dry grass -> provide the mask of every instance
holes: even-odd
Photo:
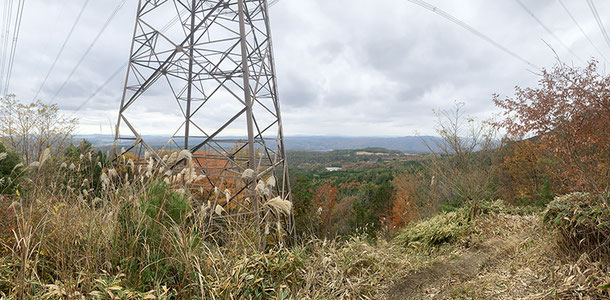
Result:
[[[433,248],[448,243],[452,243],[457,241],[467,234],[471,228],[471,223],[468,219],[468,214],[463,208],[456,211],[447,213],[441,213],[431,218],[406,227],[396,237],[395,242],[406,247],[422,250]]]
[[[375,246],[360,238],[354,238],[346,242],[314,240],[308,243],[303,249],[306,253],[305,269],[300,270],[301,282],[295,294],[298,299],[380,299],[391,284],[422,263],[422,261],[407,255],[402,247],[380,240]]]
[[[520,297],[606,297],[608,292],[597,287],[610,282],[608,266],[593,262],[586,255],[571,261],[557,253],[551,237],[538,222],[539,217],[506,214],[502,205],[492,205],[488,216],[471,223],[464,223],[466,213],[445,214],[406,228],[401,235],[409,237],[409,245],[426,242],[430,251],[421,251],[402,242],[378,240],[372,241],[356,236],[346,241],[307,239],[288,249],[279,243],[263,252],[259,251],[254,227],[241,225],[230,220],[209,222],[215,210],[210,203],[193,198],[190,173],[170,174],[159,166],[127,163],[123,169],[104,169],[96,186],[94,170],[104,163],[85,153],[78,159],[68,161],[48,157],[26,170],[20,193],[6,203],[14,213],[13,238],[4,240],[8,253],[0,257],[0,297],[59,299],[63,298],[132,299],[202,298],[215,299],[381,299],[387,290],[409,274],[424,271],[436,264],[462,257],[473,257],[471,248],[490,240],[507,241],[497,245],[500,251],[489,251],[484,269],[470,277],[461,278],[446,290],[445,296],[461,298]],[[290,208],[276,199],[267,204],[280,215]],[[281,232],[281,224],[271,224],[277,227]]]
[[[157,298],[272,299],[300,298],[304,299],[377,298],[383,291],[383,287],[402,274],[399,270],[405,270],[413,264],[400,247],[384,242],[375,246],[358,237],[345,242],[310,239],[298,246],[286,248],[280,243],[263,253],[259,252],[254,227],[219,219],[210,224],[210,215],[216,213],[210,202],[194,199],[189,171],[173,175],[151,162],[140,166],[130,161],[120,168],[111,169],[93,155],[86,153],[76,159],[68,160],[45,156],[39,162],[26,169],[21,187],[22,193],[14,196],[12,209],[16,210],[14,225],[14,241],[6,241],[6,247],[11,250],[0,259],[0,296],[56,299],[65,298],[119,298],[124,299]],[[282,199],[272,198],[265,204],[279,215],[291,209]],[[100,183],[96,185],[95,169],[104,171],[98,176]],[[281,231],[281,224],[273,224],[275,232]]]
[[[99,177],[101,188],[94,188],[94,169],[102,170],[103,161],[97,161],[94,155],[87,153],[72,161],[52,160],[44,151],[41,159],[27,169],[21,188],[23,192],[12,199],[17,210],[13,244],[6,245],[11,252],[2,258],[0,273],[0,292],[8,296],[67,297],[98,297],[114,295],[123,298],[138,298],[148,296],[202,297],[216,294],[216,282],[230,273],[228,266],[218,263],[219,259],[244,256],[234,252],[226,255],[228,249],[235,249],[254,254],[256,246],[246,233],[250,228],[238,228],[209,222],[210,204],[191,199],[189,182],[194,182],[187,169],[179,174],[171,174],[151,161],[147,166],[137,168],[133,162],[118,170],[105,168]],[[239,245],[232,244],[231,248],[222,248],[217,243],[222,228],[224,236],[233,236],[232,241],[238,241]]]
[[[573,193],[566,195],[557,197],[548,206],[544,215],[544,222],[555,234],[558,248],[562,250],[565,254],[577,257],[583,254],[587,254],[593,260],[599,260],[610,265],[610,198],[605,199],[596,197],[586,193]]]
[[[480,232],[472,237],[474,245],[491,242],[501,249],[500,254],[489,257],[475,276],[454,280],[447,288],[446,298],[457,299],[605,299],[610,298],[609,290],[599,288],[610,281],[610,267],[602,263],[593,261],[585,254],[576,258],[567,256],[557,248],[554,235],[544,227],[538,215],[528,215],[524,216],[500,213],[485,217],[477,223],[475,230]]]

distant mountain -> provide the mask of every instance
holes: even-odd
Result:
[[[107,148],[113,145],[114,141],[114,135],[87,134],[89,135],[76,135],[75,138],[76,140],[86,139],[97,147],[100,148]],[[150,146],[155,148],[164,146],[169,140],[169,136],[153,135],[147,135],[142,137]]]
[[[332,150],[348,150],[368,148],[378,147],[387,149],[413,153],[429,152],[426,143],[432,146],[438,138],[429,136],[421,137],[414,136],[398,137],[333,137],[311,136],[303,136],[295,137],[286,137],[286,146],[287,150],[331,151]]]
[[[350,150],[377,147],[411,153],[422,153],[429,152],[426,143],[433,147],[438,138],[436,137],[427,136],[419,137],[415,136],[397,137],[340,137],[318,136],[290,136],[285,138],[285,143],[287,150],[323,151],[342,150]],[[111,135],[77,135],[76,139],[87,139],[99,148],[106,148],[112,145],[114,137]],[[153,147],[161,147],[169,140],[169,136],[143,136],[144,140]]]

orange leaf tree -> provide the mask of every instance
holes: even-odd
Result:
[[[405,225],[415,220],[419,217],[419,211],[416,204],[418,196],[417,194],[420,187],[420,181],[412,174],[403,174],[397,175],[392,182],[395,190],[395,196],[390,217],[391,225],[396,228],[400,228]]]
[[[504,194],[512,201],[531,202],[546,205],[551,199],[553,195],[549,192],[552,190],[550,177],[547,171],[549,161],[547,159],[544,145],[537,140],[531,139],[526,140],[513,143],[508,146],[508,153],[501,161],[499,170],[500,174],[498,178]]]
[[[332,234],[333,221],[333,217],[337,204],[339,192],[335,186],[325,183],[317,188],[313,196],[313,205],[318,208],[320,220],[319,229],[321,234],[325,236]]]
[[[552,176],[560,182],[564,191],[574,191],[578,190],[594,192],[600,194],[608,194],[609,190],[610,167],[609,163],[610,153],[610,76],[598,73],[597,61],[591,61],[585,68],[577,68],[558,63],[552,70],[543,70],[538,88],[524,88],[516,87],[516,95],[511,98],[501,98],[495,94],[494,103],[504,110],[505,119],[500,123],[512,136],[523,137],[529,135],[538,135],[554,164],[549,170]]]

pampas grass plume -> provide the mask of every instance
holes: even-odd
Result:
[[[291,213],[292,208],[292,204],[291,202],[287,200],[283,200],[282,198],[278,196],[268,201],[265,205],[277,211],[285,214],[288,215]]]
[[[219,216],[221,216],[224,211],[225,213],[225,209],[222,206],[218,205],[217,205],[215,209],[215,213]]]
[[[46,161],[49,158],[50,154],[50,149],[48,148],[46,148],[42,153],[39,160],[40,162],[40,166],[42,166]]]
[[[242,174],[242,179],[251,179],[255,177],[255,171],[251,169],[246,169]]]
[[[188,150],[181,150],[178,156],[178,161],[185,159],[186,159],[190,160],[192,157],[192,153]]]
[[[267,186],[271,188],[275,187],[276,185],[276,180],[274,176],[273,175],[269,177],[267,181]]]

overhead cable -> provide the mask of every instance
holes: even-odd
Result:
[[[86,50],[77,63],[73,68],[66,79],[55,93],[51,101],[53,102],[56,98],[63,90],[72,77],[79,68],[90,52],[112,21],[123,7],[127,0],[122,0],[107,19],[106,21],[100,30]]]
[[[11,25],[13,5],[14,1],[12,0],[4,0],[4,6],[2,24],[2,34],[1,38],[2,46],[1,44],[0,67],[0,93],[2,92],[2,88],[1,83],[3,83],[5,78],[4,76],[6,72],[7,62],[7,56],[9,52],[10,31]]]
[[[575,53],[547,26],[526,6],[525,6],[521,0],[513,0],[516,2],[537,22],[540,26],[544,28],[547,33],[554,37],[554,39],[558,41],[564,48],[583,63],[585,63],[586,62]]]
[[[125,63],[119,67],[116,71],[99,86],[95,90],[88,98],[83,101],[79,106],[72,114],[73,115],[75,114],[83,108],[95,97],[109,84],[127,67],[128,63]],[[161,33],[165,33],[170,28],[180,20],[180,16],[181,16],[189,11],[184,8],[177,16],[173,18],[162,28]]]
[[[574,23],[589,42],[594,49],[598,52],[603,59],[607,61],[606,57],[603,54],[599,48],[593,42],[589,36],[583,29],[570,11],[567,7],[562,0],[558,0],[558,1],[565,11],[570,17]]]
[[[593,1],[594,0],[587,0],[587,2],[590,8],[599,27],[602,33],[602,34],[606,41],[609,47],[610,47],[610,38],[601,19],[599,15],[596,7]]]
[[[536,65],[500,44],[488,36],[482,33],[471,26],[439,8],[428,3],[422,0],[406,0],[413,3],[433,12],[457,25],[465,29],[480,38],[513,57],[534,68],[537,70],[541,69]]]
[[[25,0],[19,0],[17,11],[17,16],[15,20],[15,24],[13,34],[13,38],[10,51],[6,79],[4,85],[4,94],[5,98],[8,95],[11,81],[13,68],[16,55],[16,50],[17,48],[23,15],[24,8],[25,4]]]
[[[40,93],[46,84],[58,61],[70,39],[82,16],[90,0],[85,0],[78,15],[69,32],[53,62],[42,83],[34,96],[33,101],[37,100]]]

